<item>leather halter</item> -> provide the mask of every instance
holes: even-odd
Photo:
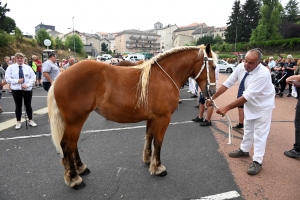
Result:
[[[205,68],[206,68],[207,74],[207,83],[208,81],[207,87],[207,91],[210,97],[211,93],[210,95],[210,91],[209,89],[211,85],[216,85],[216,82],[212,83],[210,81],[209,72],[209,68],[208,61],[213,61],[213,58],[208,58],[207,53],[204,51],[203,50],[204,55],[204,59],[203,57],[204,61],[203,64],[199,72],[194,78],[195,81],[200,75],[204,69]]]

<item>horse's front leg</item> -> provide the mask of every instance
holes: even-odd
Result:
[[[153,137],[153,130],[150,128],[154,127],[152,126],[153,120],[147,120],[147,124],[146,131],[145,141],[143,153],[143,160],[146,164],[150,164],[151,161],[152,147],[151,148]]]
[[[150,166],[149,171],[151,175],[154,174],[160,176],[166,176],[167,174],[166,168],[162,165],[160,158],[160,153],[164,137],[165,133],[170,122],[170,116],[167,117],[154,119],[153,123],[151,124],[151,128],[149,129],[153,130],[154,140],[153,145],[154,143],[154,148],[152,153]]]

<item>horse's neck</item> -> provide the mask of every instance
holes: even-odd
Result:
[[[181,87],[189,77],[193,75],[193,67],[197,61],[198,57],[196,56],[192,56],[192,54],[184,54],[180,55],[174,54],[176,55],[171,55],[158,62],[161,66],[172,79]]]

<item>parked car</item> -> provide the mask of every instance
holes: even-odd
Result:
[[[101,60],[108,60],[112,58],[113,57],[109,54],[104,54],[101,56]]]
[[[235,65],[234,64],[230,64],[226,61],[222,60],[218,60],[218,63],[217,63],[219,70],[219,72],[223,72],[232,73],[235,68]]]
[[[145,55],[139,54],[136,54],[132,55],[128,55],[123,59],[126,60],[130,60],[128,61],[132,60],[137,61],[141,60],[145,60]]]

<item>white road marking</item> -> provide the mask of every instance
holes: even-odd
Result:
[[[199,199],[192,199],[195,200],[220,200],[231,199],[239,197],[241,195],[236,191],[229,191],[231,192],[227,192],[214,195],[203,197],[202,197]]]
[[[4,130],[13,126],[15,126],[16,122],[16,119],[14,118],[9,120],[8,120],[4,122],[0,123],[0,131]],[[46,107],[44,108],[43,108],[39,110],[33,112],[34,116],[35,114],[38,115],[39,115],[47,113],[48,111],[47,107]],[[25,120],[22,116],[21,121],[21,122],[25,122]]]
[[[83,131],[82,134],[89,133],[93,133],[106,132],[110,131],[127,130],[142,128],[144,128],[147,126],[143,125],[145,126],[139,126],[127,127],[121,128],[105,129],[93,130]],[[19,139],[29,139],[33,138],[46,137],[51,136],[51,134],[38,134],[40,135],[35,135],[23,136],[8,138],[0,138],[0,141],[14,140]],[[184,122],[178,122],[170,123],[170,125],[177,125],[191,123],[194,121],[186,121]],[[12,126],[14,126],[16,122],[13,119],[13,122]],[[0,123],[1,128],[0,131],[3,130],[1,124]]]

